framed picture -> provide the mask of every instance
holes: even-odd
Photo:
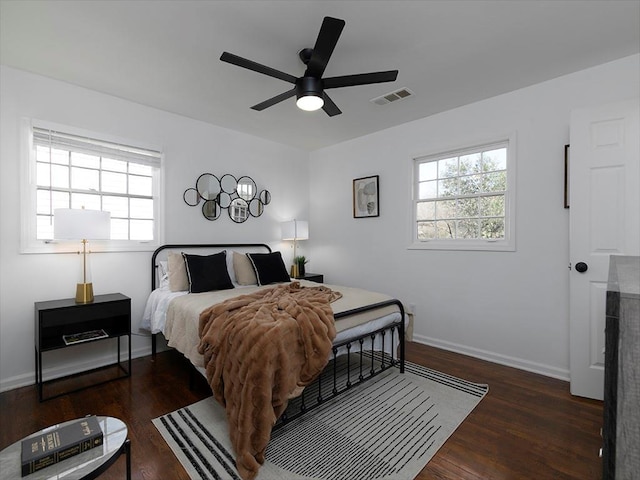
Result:
[[[379,175],[359,178],[353,180],[353,218],[379,217]]]
[[[570,208],[569,202],[570,196],[570,192],[569,188],[570,184],[569,182],[570,178],[570,145],[564,145],[564,208]]]

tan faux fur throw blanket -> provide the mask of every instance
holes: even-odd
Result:
[[[256,477],[260,466],[264,463],[265,453],[274,423],[286,408],[289,399],[299,395],[303,387],[312,382],[326,365],[336,333],[333,314],[330,303],[343,295],[326,287],[301,287],[297,281],[233,298],[211,307],[201,313],[199,321],[200,343],[198,349],[204,356],[207,377],[215,397],[226,409],[231,441],[236,453],[236,466],[243,479],[250,480]]]

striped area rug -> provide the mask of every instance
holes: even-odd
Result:
[[[266,461],[259,473],[258,480],[412,480],[488,392],[488,386],[473,383],[407,362],[404,375],[394,367],[387,371],[273,432],[266,454]],[[153,420],[155,425],[189,474],[191,479],[241,480],[234,466],[234,455],[229,440],[224,409],[211,397]],[[340,369],[346,377],[345,361],[342,356]]]

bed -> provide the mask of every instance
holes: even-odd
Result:
[[[322,364],[327,366],[316,378],[314,385],[305,383],[295,401],[284,402],[286,410],[278,411],[275,422],[269,421],[269,436],[272,428],[279,428],[317,406],[392,367],[397,367],[404,373],[405,313],[401,302],[386,295],[355,288],[323,284],[289,278],[287,274],[278,273],[284,266],[279,252],[273,252],[266,244],[173,244],[159,247],[152,255],[151,268],[151,293],[147,301],[141,327],[152,332],[152,355],[156,354],[156,336],[161,333],[167,340],[167,345],[181,352],[200,373],[211,378],[213,368],[211,356],[202,345],[207,327],[204,318],[224,305],[246,298],[251,299],[271,295],[277,290],[331,295],[330,310],[331,324],[335,326],[335,333]],[[196,283],[200,263],[214,257],[219,264],[224,261],[232,287],[224,280],[224,288],[210,291],[211,284]],[[188,287],[185,291],[184,278],[176,280],[176,275],[181,257],[186,265]],[[229,381],[227,376],[227,385],[216,385],[209,380],[217,399],[220,388],[228,388]],[[260,464],[263,452],[252,450],[252,454]],[[252,478],[253,473],[245,471],[242,478]],[[219,259],[223,251],[224,260]]]

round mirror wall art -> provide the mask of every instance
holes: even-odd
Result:
[[[221,209],[219,205],[216,200],[208,200],[203,203],[202,210],[203,215],[206,219],[211,221],[215,220],[219,217]]]
[[[206,201],[209,200],[215,200],[220,192],[220,182],[216,176],[208,173],[205,173],[198,178],[196,182],[196,188],[197,192],[202,199]]]
[[[237,185],[236,192],[239,197],[243,199],[247,202],[250,202],[256,195],[256,185],[254,181],[250,177],[244,176],[238,179]]]
[[[250,201],[249,206],[249,211],[250,215],[256,217],[260,216],[263,212],[264,206],[263,202],[258,198],[255,198]]]
[[[242,223],[249,218],[249,206],[246,201],[242,198],[236,198],[232,200],[230,207],[229,206],[228,210],[229,217],[236,223]]]
[[[269,191],[267,190],[262,190],[259,195],[259,199],[263,205],[267,205],[270,203],[271,199],[271,195]]]
[[[229,174],[225,174],[220,180],[220,185],[223,192],[230,194],[236,193],[237,184],[237,180],[233,175]]]
[[[190,188],[184,191],[183,198],[186,204],[190,206],[197,206],[199,203],[201,198],[198,193],[198,191],[194,188]]]
[[[199,205],[203,200],[202,209],[203,216],[210,221],[218,219],[223,209],[226,209],[231,220],[236,223],[243,223],[250,217],[260,217],[264,210],[264,206],[269,204],[271,200],[271,194],[266,188],[259,191],[256,183],[250,176],[242,176],[238,178],[231,174],[225,174],[220,177],[210,173],[204,173],[196,179],[196,186],[184,190],[183,199],[186,204],[193,207]]]
[[[231,205],[232,201],[231,195],[225,192],[221,192],[218,197],[218,201],[219,205],[223,208],[227,208]]]

